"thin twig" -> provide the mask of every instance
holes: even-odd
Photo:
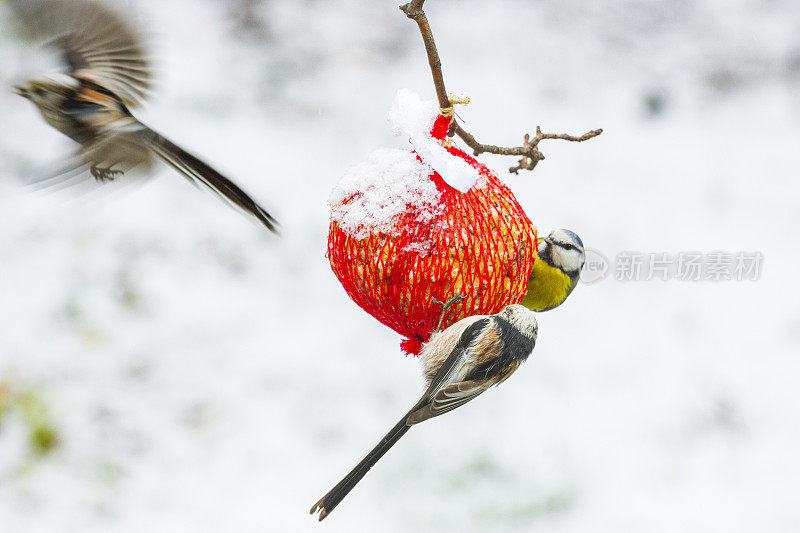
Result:
[[[509,172],[517,174],[519,170],[533,170],[540,160],[546,159],[538,149],[539,142],[546,139],[557,139],[575,142],[580,142],[588,140],[601,134],[603,130],[599,129],[590,131],[580,136],[561,134],[542,133],[541,129],[538,125],[532,142],[529,135],[525,133],[523,145],[518,147],[503,147],[479,143],[474,136],[465,130],[453,117],[448,136],[458,135],[472,150],[475,156],[485,152],[502,155],[522,156],[517,165],[510,168]],[[426,50],[440,107],[443,111],[453,108],[446,90],[440,60],[431,28],[423,8],[424,0],[413,0],[399,7],[407,16],[418,24]]]
[[[529,135],[525,133],[523,145],[519,147],[509,148],[481,144],[469,133],[464,130],[460,125],[456,123],[455,131],[473,151],[474,155],[478,156],[482,153],[487,152],[501,155],[522,156],[517,165],[509,168],[509,172],[517,174],[519,170],[533,170],[540,160],[544,160],[545,156],[538,150],[538,145],[541,140],[550,139],[558,139],[576,142],[582,142],[602,134],[602,129],[589,131],[581,136],[574,136],[566,134],[544,134],[538,125],[532,142]]]
[[[445,302],[440,301],[434,297],[432,297],[432,303],[441,306],[442,310],[436,329],[435,328],[434,333],[437,333],[441,331],[441,327],[447,313],[452,306],[461,300],[463,300],[467,297],[457,294]]]
[[[425,46],[439,102],[441,108],[445,109],[452,106],[448,97],[441,68],[441,61],[437,51],[433,35],[425,13],[422,8],[425,0],[414,0],[399,7],[405,13],[407,17],[413,20],[418,24]]]

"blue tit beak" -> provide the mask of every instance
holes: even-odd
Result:
[[[29,94],[27,88],[18,85],[13,87],[13,92],[16,94],[25,98],[28,98]]]

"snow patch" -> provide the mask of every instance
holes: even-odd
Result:
[[[419,210],[418,221],[428,222],[441,210],[438,205],[441,194],[430,176],[433,171],[430,166],[420,161],[412,151],[398,149],[378,148],[367,159],[348,170],[331,193],[328,203],[331,210],[331,220],[336,222],[347,232],[359,239],[364,238],[377,232],[393,233],[396,216],[410,209]]]
[[[397,136],[404,136],[412,138],[425,137],[430,137],[430,132],[439,113],[438,104],[432,100],[423,100],[415,93],[407,89],[401,89],[397,91],[395,100],[386,117],[391,124],[393,133]]]
[[[476,182],[480,176],[479,171],[460,158],[449,153],[430,133],[439,111],[437,103],[433,101],[424,101],[415,93],[406,89],[402,89],[397,92],[395,101],[387,116],[395,135],[408,137],[417,154],[428,164],[439,173],[447,184],[463,193],[467,192]]]

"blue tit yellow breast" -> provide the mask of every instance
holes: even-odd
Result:
[[[570,293],[573,285],[570,277],[560,270],[549,265],[542,260],[537,258],[531,273],[527,291],[520,304],[534,311],[540,312],[549,310],[561,304]]]

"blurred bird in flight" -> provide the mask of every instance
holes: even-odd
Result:
[[[270,230],[276,231],[276,220],[236,184],[204,162],[137,120],[129,110],[139,107],[148,96],[152,83],[152,69],[144,48],[142,35],[135,30],[123,14],[101,4],[84,0],[48,2],[31,23],[36,25],[35,32],[51,36],[50,44],[60,50],[68,71],[64,73],[51,73],[34,78],[16,87],[15,92],[32,102],[39,110],[47,123],[81,145],[77,152],[58,175],[47,180],[70,180],[88,173],[100,182],[109,181],[135,168],[149,172],[156,160],[161,160],[194,183],[204,185],[238,208],[253,216]]]

